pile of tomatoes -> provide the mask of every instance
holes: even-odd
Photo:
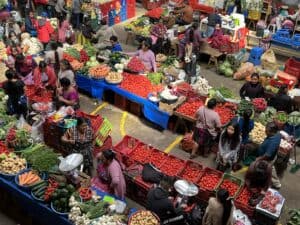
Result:
[[[82,187],[79,189],[79,194],[83,201],[87,201],[91,199],[92,197],[92,190],[90,188]]]
[[[165,174],[169,176],[177,176],[179,173],[184,167],[184,161],[179,159],[175,157],[168,157],[168,159],[164,162],[160,168],[161,171]]]
[[[195,183],[197,182],[202,171],[202,167],[201,165],[188,163],[185,168],[181,175],[179,176],[182,178],[193,183]]]
[[[251,192],[249,191],[247,187],[244,187],[240,193],[239,194],[236,200],[238,202],[244,205],[248,205],[249,203],[249,201],[252,196]]]
[[[81,51],[80,49],[80,62],[87,63],[85,62],[89,61],[89,57],[87,53],[83,48]]]
[[[135,149],[130,155],[130,157],[131,159],[141,163],[146,163],[147,160],[152,151],[147,149],[146,145],[140,145],[142,144],[138,145]]]
[[[222,105],[222,104],[216,106],[214,110],[218,113],[220,117],[221,123],[223,125],[227,124],[233,117],[234,119],[235,114],[232,107],[231,103],[226,103]]]
[[[201,189],[205,189],[211,191],[213,191],[216,187],[220,181],[221,177],[221,176],[215,173],[205,173],[201,178],[198,184]]]
[[[127,65],[127,68],[130,70],[134,72],[140,72],[145,71],[146,68],[145,67],[141,60],[138,57],[135,57],[131,58],[131,59]]]
[[[230,196],[231,197],[235,196],[235,195],[237,192],[239,188],[239,185],[229,180],[225,179],[220,186],[221,189],[224,189],[228,191]]]
[[[33,101],[34,102],[38,102],[47,103],[52,102],[53,93],[49,90],[42,88],[37,88],[33,85],[31,86],[26,86],[25,90],[25,94],[29,100]]]
[[[144,98],[147,98],[148,95],[154,91],[158,91],[157,87],[152,85],[150,81],[147,77],[139,75],[134,75],[127,73],[123,73],[123,80],[120,86],[123,89],[134,94]]]
[[[4,154],[2,153],[7,154],[9,153],[9,151],[4,143],[0,141],[0,154]]]
[[[189,101],[182,104],[176,111],[179,113],[189,117],[195,118],[195,115],[199,107],[203,106],[204,104],[202,100],[197,100],[193,101]]]
[[[163,164],[166,160],[168,156],[164,153],[160,151],[156,150],[157,151],[153,151],[150,156],[149,162],[155,166],[155,167],[160,168],[161,164],[162,166]]]

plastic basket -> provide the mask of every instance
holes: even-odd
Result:
[[[145,164],[148,160],[149,162],[149,158],[152,152],[152,147],[149,148],[148,145],[147,145],[143,143],[138,143],[138,144],[134,149],[129,155],[129,158],[138,162],[142,164]],[[143,156],[144,157],[139,157],[139,156]]]
[[[169,155],[165,162],[162,164],[160,168],[161,172],[169,176],[173,176],[174,177],[179,175],[183,170],[185,166],[186,161],[183,160],[171,155]]]
[[[178,177],[188,181],[196,184],[203,172],[203,167],[202,165],[192,161],[187,161],[184,168],[178,176]]]
[[[239,197],[240,197],[243,192],[248,191],[246,186],[245,185],[241,187],[240,191],[237,195],[234,201],[234,204],[237,209],[239,209],[245,213],[248,217],[252,218],[254,215],[255,207],[253,207],[248,204],[247,205],[243,203],[242,202]]]
[[[233,176],[229,174],[226,174],[226,172],[223,176],[222,180],[217,187],[216,190],[218,190],[222,188],[226,189],[225,187],[221,187],[225,184],[224,182],[230,181],[231,183],[236,184],[236,190],[232,193],[230,193],[230,196],[234,198],[237,197],[235,196],[239,193],[241,186],[242,188],[243,183],[244,182],[240,179]],[[228,190],[229,192],[231,191],[229,190]]]
[[[126,155],[130,154],[136,147],[140,142],[139,140],[130,136],[126,135],[125,135],[123,139],[116,145],[114,146],[114,150],[123,154]]]
[[[197,183],[197,185],[199,188],[199,193],[197,197],[202,201],[208,201],[209,198],[214,195],[215,190],[216,188],[219,184],[221,182],[223,173],[222,172],[206,167],[208,168],[205,168]],[[205,184],[210,181],[212,180],[207,178],[208,175],[214,175],[215,179],[215,183],[214,187],[208,187],[202,184]]]

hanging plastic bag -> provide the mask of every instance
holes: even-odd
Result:
[[[45,121],[46,120],[42,117],[40,117],[40,119],[34,122],[32,126],[31,132],[31,136],[32,140],[36,143],[41,142],[43,142],[44,138],[43,133],[43,124]]]
[[[17,129],[25,129],[29,131],[31,130],[31,126],[28,124],[23,115],[21,115],[16,125]]]

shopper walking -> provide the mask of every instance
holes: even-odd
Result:
[[[72,25],[74,29],[78,29],[80,28],[81,18],[81,0],[73,0],[72,3]]]
[[[220,117],[217,112],[214,111],[215,106],[216,108],[217,103],[216,99],[213,98],[208,101],[207,106],[204,106],[200,107],[196,114],[196,126],[194,130],[193,138],[194,142],[194,146],[191,153],[190,158],[191,159],[195,158],[199,148],[200,148],[201,152],[201,154],[205,157],[207,157],[211,146],[216,140],[219,133],[219,131],[221,127]]]
[[[69,11],[65,9],[65,0],[57,0],[55,6],[56,17],[59,19],[59,23],[62,23],[64,21],[65,17],[68,12]]]
[[[47,19],[47,14],[46,12],[42,12],[41,16],[41,20],[40,18],[37,22],[36,30],[37,28],[37,36],[41,43],[43,44],[45,50],[47,45],[50,40],[50,36],[53,32],[54,34],[54,30],[52,26],[48,20]]]

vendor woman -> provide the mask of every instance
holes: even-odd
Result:
[[[251,76],[251,80],[243,85],[240,90],[240,97],[244,99],[247,98],[251,99],[255,98],[259,98],[264,97],[264,90],[263,86],[259,83],[259,76],[257,73],[253,73]]]
[[[76,88],[75,89],[73,85],[72,87],[70,80],[67,78],[65,77],[59,80],[61,81],[59,82],[62,87],[57,90],[58,96],[57,108],[59,109],[62,106],[70,106],[74,108],[75,110],[79,108],[79,95]]]
[[[66,132],[62,137],[61,140],[65,143],[69,145],[71,152],[69,153],[80,153],[83,155],[84,159],[84,171],[90,175],[92,174],[93,165],[93,161],[92,154],[94,143],[93,145],[94,138],[92,129],[85,118],[79,118],[77,119],[77,123],[76,127],[69,128]]]
[[[153,52],[150,48],[151,48],[151,44],[149,40],[146,40],[142,42],[142,44],[141,49],[137,51],[138,52],[131,54],[133,53],[128,53],[128,55],[137,56],[143,63],[146,68],[146,71],[152,72],[156,72],[157,70],[155,58],[155,54]]]
[[[115,153],[111,150],[106,150],[104,151],[98,155],[98,158],[100,162],[97,169],[98,176],[94,178],[93,177],[92,183],[94,187],[106,192],[110,192],[120,199],[124,199],[125,198],[126,186],[125,179],[122,170],[121,165],[117,160],[115,157]]]

